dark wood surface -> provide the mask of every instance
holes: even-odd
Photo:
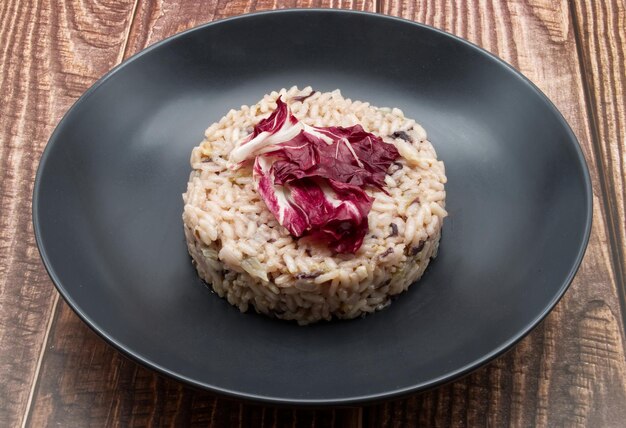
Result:
[[[0,309],[0,426],[319,426],[407,427],[411,426],[624,426],[626,419],[626,357],[624,328],[625,260],[626,125],[624,83],[625,75],[626,7],[623,1],[480,0],[463,2],[435,1],[251,1],[113,0],[98,2],[90,0],[28,1],[8,0],[0,3]],[[543,90],[564,114],[580,141],[591,170],[594,192],[594,225],[587,254],[570,290],[544,322],[510,352],[461,380],[432,391],[383,404],[333,409],[284,409],[222,399],[159,376],[120,355],[88,329],[58,297],[41,264],[34,241],[30,217],[32,185],[38,159],[53,128],[74,100],[108,69],[147,46],[170,35],[205,22],[247,12],[286,7],[337,7],[381,12],[429,24],[468,39],[510,62]]]
[[[581,66],[581,72],[584,77],[586,101],[600,178],[602,203],[606,206],[608,235],[613,257],[618,286],[621,290],[623,319],[626,323],[626,302],[624,298],[626,294],[626,27],[626,1],[599,2],[575,0],[571,11],[576,30]]]

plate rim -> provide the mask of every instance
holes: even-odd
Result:
[[[554,103],[527,77],[507,62],[470,41],[435,27],[403,18],[374,12],[324,8],[289,8],[241,14],[205,23],[172,35],[153,44],[131,56],[108,71],[94,83],[75,101],[58,122],[48,140],[40,158],[35,178],[32,196],[32,219],[36,244],[45,269],[57,290],[77,316],[94,332],[121,353],[143,366],[195,388],[244,401],[277,405],[316,407],[360,404],[384,401],[431,389],[456,380],[485,365],[507,351],[529,334],[552,310],[565,294],[580,267],[588,246],[593,222],[593,192],[589,167],[580,143],[570,126]],[[67,118],[95,93],[98,88],[129,64],[164,45],[195,31],[200,31],[209,27],[266,15],[313,14],[317,13],[350,16],[361,16],[414,26],[453,39],[502,66],[528,86],[549,108],[563,127],[575,150],[577,160],[581,167],[584,184],[584,196],[586,200],[586,218],[582,241],[569,272],[553,297],[539,315],[506,341],[488,353],[458,369],[444,374],[436,378],[407,387],[357,396],[316,399],[282,397],[250,393],[240,390],[230,389],[195,380],[159,365],[119,341],[102,328],[84,312],[64,287],[62,282],[56,274],[44,247],[41,231],[39,205],[39,196],[44,167],[64,127]]]

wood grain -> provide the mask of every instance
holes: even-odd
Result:
[[[614,257],[614,262],[618,283],[621,288],[622,298],[622,311],[626,311],[626,86],[626,4],[623,0],[619,1],[598,2],[590,0],[573,0],[572,5],[572,12],[581,58],[581,68],[586,84],[590,120],[594,125],[592,129],[604,200],[610,214],[607,224]]]
[[[505,356],[462,380],[434,391],[391,403],[375,406],[364,412],[364,424],[370,427],[411,425],[415,423],[425,426],[621,426],[626,417],[626,368],[624,331],[607,233],[610,216],[602,200],[596,197],[594,201],[594,225],[586,257],[574,282],[563,300],[540,327]],[[401,16],[432,25],[463,37],[496,54],[519,69],[542,89],[560,109],[579,139],[591,170],[595,196],[603,194],[592,140],[573,26],[567,2],[525,1],[485,1],[457,2],[437,1],[385,1],[383,13]]]
[[[38,383],[35,389],[27,425],[35,427],[51,425],[70,426],[250,426],[276,427],[289,426],[323,426],[349,427],[360,425],[360,410],[352,408],[312,410],[297,410],[246,404],[218,398],[208,393],[191,389],[171,380],[163,378],[127,359],[105,343],[85,326],[65,303],[61,301],[55,314],[42,364]],[[375,5],[370,1],[303,1],[257,2],[235,1],[188,2],[139,0],[134,9],[134,16],[124,54],[124,59],[151,44],[171,35],[205,22],[247,12],[288,7],[330,7],[373,10]]]
[[[49,1],[0,1],[0,123],[0,278],[0,408],[0,426],[20,426],[28,402],[56,296],[56,292],[42,266],[34,241],[31,218],[31,198],[34,178],[40,155],[55,125],[74,100],[98,77],[115,64],[124,43],[129,26],[132,3],[128,1],[106,2],[99,4],[55,1],[53,6]]]

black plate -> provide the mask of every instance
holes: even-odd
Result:
[[[564,293],[580,264],[590,234],[592,193],[587,168],[580,147],[562,116],[540,91],[509,65],[464,40],[425,26],[389,17],[343,11],[289,11],[248,15],[208,24],[168,39],[136,55],[97,82],[69,111],[50,139],[38,170],[33,203],[35,231],[44,263],[61,294],[82,319],[111,344],[146,365],[192,385],[241,398],[293,404],[335,404],[380,399],[423,389],[454,379],[497,356],[523,337],[546,315]],[[445,222],[440,253],[421,281],[384,311],[362,319],[303,327],[253,314],[242,314],[205,288],[192,267],[183,238],[181,193],[186,189],[191,149],[201,141],[204,129],[234,107],[254,103],[267,92],[296,84],[324,91],[340,88],[346,97],[370,101],[373,105],[398,107],[425,127],[448,173],[447,204],[450,215]]]

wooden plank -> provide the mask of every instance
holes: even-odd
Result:
[[[624,332],[607,234],[607,208],[597,196],[594,201],[594,225],[588,250],[580,271],[566,296],[544,323],[510,352],[486,367],[461,380],[434,391],[406,399],[371,407],[364,411],[364,425],[373,427],[404,426],[414,423],[430,426],[620,426],[626,418],[626,366]],[[386,0],[383,6],[383,13],[401,16],[441,28],[465,38],[498,55],[519,69],[542,89],[560,109],[578,137],[590,166],[595,195],[601,195],[600,179],[587,116],[584,91],[572,22],[567,2],[486,0],[476,0],[467,2]]]
[[[20,1],[4,1],[0,3],[0,116],[0,376],[0,426],[19,426],[28,404],[33,382],[38,370],[41,352],[57,295],[41,263],[34,240],[31,218],[31,199],[33,182],[40,155],[55,125],[74,100],[98,77],[116,63],[128,33],[133,0],[97,4],[61,1],[49,2],[25,0]]]
[[[359,409],[297,410],[266,407],[216,398],[211,394],[191,389],[171,380],[163,378],[125,358],[89,330],[74,314],[65,303],[60,303],[56,312],[42,364],[39,381],[35,391],[27,425],[36,427],[49,425],[72,426],[150,426],[154,425],[241,426],[330,426],[345,427],[356,426],[361,422]],[[190,2],[140,0],[137,4],[124,57],[128,57],[147,46],[168,36],[205,22],[238,14],[261,10],[291,7],[335,7],[373,11],[374,7],[372,0],[336,1],[317,0],[268,2],[227,1]]]
[[[614,261],[618,282],[621,287],[623,310],[626,310],[626,140],[626,3],[618,0],[599,2],[588,0],[574,0],[572,9],[578,44],[582,62],[582,71],[587,89],[589,114],[595,124],[592,130],[603,193],[610,216],[608,221],[610,241],[614,255]]]

